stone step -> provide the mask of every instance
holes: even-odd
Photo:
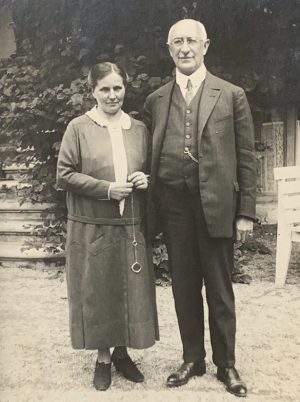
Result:
[[[47,217],[48,220],[54,219],[54,210],[56,205],[52,203],[46,203],[42,204],[38,203],[34,204],[30,202],[26,202],[20,205],[17,199],[0,199],[0,264],[4,267],[19,266],[23,268],[42,269],[56,268],[65,264],[65,251],[61,249],[56,254],[52,251],[45,251],[45,247],[54,247],[59,244],[60,236],[53,236],[48,238],[32,233],[32,229],[37,225],[43,225],[43,219],[40,214],[46,209],[50,211]],[[41,248],[32,248],[28,250],[26,242]]]
[[[50,236],[46,238],[43,236],[36,234],[26,234],[18,232],[6,232],[1,229],[3,228],[0,228],[0,243],[16,242],[20,243],[21,241],[22,245],[24,242],[37,243],[43,245],[47,239],[47,243],[60,243],[60,237],[58,236]]]
[[[0,187],[2,190],[2,191],[6,188],[16,187],[19,189],[26,187],[31,187],[31,184],[27,183],[18,183],[20,182],[16,179],[12,178],[7,178],[8,177],[0,179]]]
[[[53,272],[58,271],[63,271],[65,267],[65,257],[59,258],[51,259],[50,258],[42,259],[32,259],[28,258],[16,259],[0,259],[0,266],[3,268],[18,268],[22,270],[29,269],[36,270],[40,270],[44,271],[53,270]]]
[[[17,210],[22,210],[41,211],[47,208],[53,209],[54,210],[57,204],[53,203],[36,203],[34,204],[30,202],[24,202],[21,206],[18,201],[14,200],[0,200],[0,211],[5,210],[5,211],[10,210],[14,211]]]
[[[4,167],[2,169],[5,175],[5,178],[8,179],[19,180],[22,175],[27,173],[34,165],[27,166],[23,164],[12,164],[12,165]]]
[[[0,199],[0,226],[2,221],[10,221],[21,220],[25,222],[30,221],[38,221],[42,222],[41,212],[48,209],[49,211],[47,219],[54,219],[54,212],[52,212],[55,208],[55,204],[51,203],[47,203],[41,204],[39,203],[33,204],[30,202],[26,202],[20,205],[18,201],[14,199]]]
[[[36,225],[41,225],[44,223],[40,220],[2,220],[1,216],[1,212],[0,215],[0,234],[1,232],[10,233],[21,233],[26,234],[26,233],[30,234]]]
[[[15,201],[19,200],[18,192],[24,188],[28,188],[32,187],[32,185],[28,183],[19,183],[19,181],[14,179],[10,179],[4,178],[6,179],[1,178],[3,179],[0,179],[0,200],[3,200],[8,199],[12,196]]]
[[[20,242],[0,242],[0,261],[11,260],[16,260],[14,261],[23,260],[23,261],[30,260],[50,260],[54,261],[60,259],[62,260],[65,259],[65,251],[61,250],[57,253],[46,251],[42,248],[38,249],[34,248],[27,250],[22,251],[25,246]],[[49,247],[53,244],[49,243]]]
[[[39,211],[25,210],[17,211],[8,210],[10,211],[2,211],[4,210],[0,211],[0,224],[1,226],[1,221],[14,220],[22,220],[20,221],[34,220],[38,222],[42,222],[44,218],[41,218],[41,210]],[[47,216],[47,219],[52,220],[55,218],[55,214],[50,212]]]

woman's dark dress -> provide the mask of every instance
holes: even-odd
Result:
[[[146,246],[144,233],[145,209],[145,192],[141,190],[133,190],[134,225],[133,226],[131,196],[126,199],[123,216],[120,215],[118,201],[107,199],[109,183],[115,181],[110,136],[106,127],[102,127],[85,115],[73,120],[69,125],[63,139],[58,162],[58,185],[67,191],[68,220],[67,233],[67,278],[70,320],[70,329],[72,345],[75,349],[97,349],[124,345],[135,348],[146,348],[152,346],[158,338],[157,319],[155,297],[155,281],[151,258],[151,250]],[[144,124],[131,118],[131,127],[122,130],[128,165],[128,173],[139,171],[145,172],[148,148],[148,135]],[[137,257],[142,269],[140,273],[134,273],[131,268],[135,260],[133,242],[133,229],[136,233],[137,247]]]

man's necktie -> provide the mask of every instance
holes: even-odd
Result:
[[[187,88],[185,96],[185,100],[187,105],[189,105],[191,101],[193,98],[193,89],[192,84],[190,79],[188,79],[187,84]]]

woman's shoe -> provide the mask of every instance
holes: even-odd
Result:
[[[94,379],[93,382],[94,386],[97,391],[104,391],[108,389],[111,384],[111,363],[106,364],[102,362],[103,363],[99,363],[97,359],[94,375]]]
[[[134,363],[129,356],[129,355],[120,356],[120,357],[113,353],[111,357],[111,359],[117,371],[123,374],[124,377],[130,381],[138,383],[138,382],[142,382],[144,381],[144,377],[143,375],[138,369]]]

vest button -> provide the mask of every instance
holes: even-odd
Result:
[[[186,135],[186,138],[189,139],[192,137],[190,135]]]
[[[186,125],[188,127],[192,124],[189,122],[187,122]]]
[[[189,109],[187,109],[186,113],[189,114],[191,113],[191,110]]]
[[[185,151],[189,151],[189,148],[187,147],[185,147]]]

